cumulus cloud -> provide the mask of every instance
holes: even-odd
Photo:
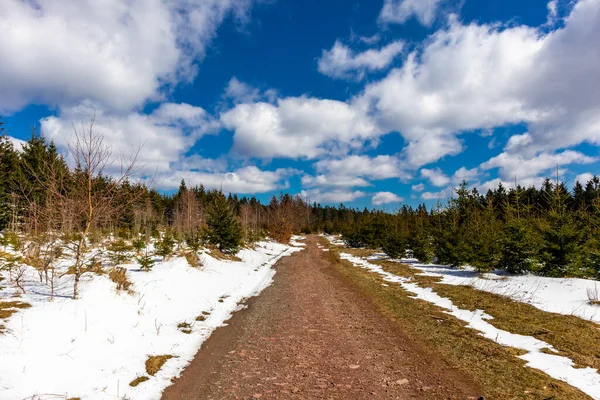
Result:
[[[105,143],[111,147],[116,158],[123,156],[124,159],[129,159],[139,150],[137,162],[139,175],[145,176],[170,173],[172,163],[179,162],[199,138],[206,134],[215,133],[221,125],[203,109],[183,103],[164,103],[149,114],[134,113],[116,114],[94,107],[90,102],[78,106],[63,108],[58,116],[47,117],[40,121],[43,134],[49,139],[53,140],[60,149],[66,150],[74,138],[74,126],[80,133],[89,128],[91,118],[95,116],[94,132],[103,136]]]
[[[240,104],[221,114],[221,121],[227,129],[234,131],[234,151],[246,156],[269,159],[279,157],[312,159],[325,154],[337,153],[344,154],[351,149],[362,149],[367,141],[377,139],[382,133],[364,110],[344,102],[311,98],[303,96],[279,99],[275,105],[263,102]]]
[[[229,81],[225,90],[224,97],[232,100],[234,104],[246,103],[250,103],[259,100],[261,96],[258,89],[238,80],[235,76]]]
[[[439,187],[445,186],[450,183],[450,178],[439,168],[431,169],[427,169],[423,168],[420,173],[422,177],[429,179],[432,185]]]
[[[585,173],[583,173],[576,176],[573,182],[573,183],[578,182],[585,186],[587,182],[591,180],[594,176],[594,174],[587,172]]]
[[[318,70],[323,74],[334,78],[343,79],[353,79],[362,80],[367,72],[380,71],[389,67],[393,60],[402,53],[404,46],[404,42],[400,40],[391,43],[378,49],[371,49],[357,53],[339,41],[336,41],[333,47],[329,50],[324,50],[318,62]]]
[[[301,197],[311,202],[324,203],[343,203],[350,202],[367,195],[365,192],[359,191],[354,191],[347,189],[340,189],[330,190],[324,191],[320,189],[311,189],[307,190],[301,190]]]
[[[544,177],[540,175],[550,173],[557,167],[563,167],[572,164],[587,164],[595,162],[596,158],[587,156],[582,153],[570,150],[557,153],[542,153],[532,157],[524,157],[523,155],[505,152],[481,164],[481,170],[499,169],[499,175],[502,180],[514,182],[515,176],[518,183],[522,185],[527,186],[526,182],[536,182]]]
[[[35,1],[5,0],[0,3],[0,26],[3,34],[0,43],[0,56],[2,63],[0,70],[0,112],[6,113],[16,111],[31,103],[41,103],[53,106],[73,105],[85,100],[90,100],[112,110],[128,111],[143,104],[148,99],[161,99],[162,87],[193,79],[196,74],[195,62],[203,58],[207,46],[214,37],[218,26],[229,14],[240,20],[245,20],[252,1],[248,0],[205,0],[198,2],[187,0],[164,1],[160,0],[108,0],[100,2],[92,0],[39,0]]]
[[[383,131],[399,131],[409,144],[406,150],[407,158],[416,166],[427,165],[447,155],[455,155],[462,151],[462,145],[456,136],[460,133],[525,122],[528,128],[527,135],[512,138],[506,149],[531,156],[542,150],[551,151],[583,143],[600,144],[600,82],[597,78],[597,72],[600,68],[600,47],[596,44],[600,34],[600,3],[596,0],[580,0],[565,19],[561,28],[549,32],[543,27],[538,28],[516,25],[462,23],[456,19],[450,19],[448,26],[431,35],[421,46],[407,56],[403,66],[392,70],[387,77],[366,87],[364,93],[352,101],[371,111]],[[391,7],[392,2],[386,2],[387,8]]]
[[[274,171],[264,171],[255,166],[246,166],[230,172],[211,172],[192,170],[173,171],[165,176],[158,175],[157,186],[164,190],[173,190],[177,188],[179,184],[179,179],[185,179],[188,186],[204,185],[204,187],[211,189],[221,189],[225,192],[248,194],[264,193],[289,188],[289,183],[287,180],[289,177],[298,173],[298,171],[293,169],[278,169]]]
[[[425,190],[425,185],[423,183],[419,183],[419,184],[412,185],[412,190],[416,192],[423,192],[424,188]]]
[[[403,163],[397,156],[383,155],[376,156],[374,157],[353,155],[338,159],[326,159],[318,161],[314,165],[316,170],[334,176],[342,176],[347,175],[364,177],[377,180],[393,178],[404,179],[409,177],[408,173],[403,169]]]
[[[421,24],[430,27],[435,19],[438,9],[443,0],[385,0],[384,4],[379,16],[379,21],[383,23],[403,23],[414,16],[418,19]]]
[[[389,192],[377,192],[372,198],[372,204],[377,206],[387,204],[394,203],[398,203],[403,201],[403,198],[393,193]]]
[[[323,190],[334,188],[365,187],[372,186],[371,181],[389,179],[393,178],[398,179],[407,179],[411,176],[403,169],[403,162],[398,158],[394,156],[382,155],[374,157],[353,155],[337,159],[323,159],[313,164],[314,168],[317,172],[316,176],[304,175],[301,181],[304,188],[317,188]]]

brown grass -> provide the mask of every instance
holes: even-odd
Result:
[[[235,261],[237,262],[242,261],[240,258],[235,255],[231,254],[226,254],[222,252],[215,246],[210,245],[212,246],[208,246],[208,250],[209,250],[208,254],[212,257],[218,260],[231,261]]]
[[[115,267],[110,270],[109,275],[109,279],[116,284],[117,291],[125,291],[131,294],[133,291],[131,290],[132,282],[128,280],[127,274],[127,270],[122,267]]]
[[[157,356],[149,356],[145,363],[145,366],[147,374],[153,376],[158,372],[167,361],[174,357],[171,355],[161,355]]]
[[[195,252],[186,252],[184,256],[189,265],[195,268],[201,268],[202,266],[201,260],[197,253]]]
[[[13,301],[1,302],[0,300],[0,319],[6,319],[10,317],[21,309],[31,308],[30,304],[18,301]]]
[[[187,334],[191,334],[192,330],[192,325],[186,322],[182,322],[178,324],[177,327],[181,332]]]
[[[150,378],[146,376],[140,376],[136,378],[131,382],[130,382],[129,386],[133,387],[137,387],[140,384],[149,380]]]
[[[379,276],[340,260],[335,251],[331,251],[324,256],[331,261],[336,271],[364,297],[370,301],[385,315],[396,322],[400,328],[424,348],[437,353],[452,366],[473,379],[483,390],[486,398],[499,399],[590,399],[585,394],[562,382],[554,380],[542,372],[525,367],[525,362],[516,356],[524,353],[517,350],[502,346],[479,335],[477,331],[467,328],[465,323],[450,315],[444,313],[442,309],[424,301],[412,299],[410,294],[397,285],[387,283]],[[397,274],[399,270],[410,271],[412,277],[414,273],[408,266],[394,265]],[[422,282],[430,277],[417,278]],[[389,286],[382,286],[383,282]]]
[[[497,328],[521,335],[531,336],[549,343],[562,355],[571,359],[579,366],[588,366],[596,369],[600,368],[600,329],[596,323],[583,320],[579,317],[546,312],[527,304],[500,295],[478,290],[468,286],[460,286],[441,284],[439,278],[417,275],[419,271],[402,264],[384,261],[377,263],[387,271],[402,276],[410,277],[421,286],[432,287],[440,296],[448,298],[458,307],[472,311],[478,309],[482,310],[494,318],[488,322]]]

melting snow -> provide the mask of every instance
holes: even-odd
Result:
[[[431,288],[424,288],[412,283],[406,278],[395,275],[385,271],[379,266],[357,257],[341,252],[340,256],[358,266],[379,274],[384,277],[384,281],[398,283],[406,290],[414,294],[416,299],[421,299],[436,305],[446,310],[446,312],[467,323],[469,327],[478,331],[485,337],[503,345],[527,351],[526,355],[518,356],[527,362],[527,366],[543,371],[554,379],[563,381],[577,388],[595,399],[600,399],[600,376],[595,368],[575,368],[572,361],[568,358],[553,354],[544,353],[541,349],[555,350],[550,344],[532,337],[515,334],[496,328],[487,321],[494,318],[480,310],[471,311],[458,308],[453,304],[451,300],[440,296]],[[439,273],[439,271],[428,270],[428,273]],[[559,295],[555,292],[554,302]]]
[[[259,242],[254,250],[245,249],[237,253],[243,262],[219,261],[206,254],[201,255],[203,268],[191,268],[183,257],[157,263],[150,272],[141,272],[136,264],[126,265],[135,295],[117,294],[113,283],[105,276],[87,274],[81,285],[80,300],[71,300],[72,286],[70,275],[60,279],[56,289],[57,295],[53,302],[49,302],[49,289],[40,283],[36,272],[30,267],[27,292],[21,299],[33,306],[17,313],[5,324],[9,331],[0,337],[0,399],[51,398],[81,397],[87,399],[159,399],[163,390],[170,384],[171,378],[180,374],[193,358],[200,346],[216,328],[223,325],[244,299],[258,294],[271,283],[275,272],[272,267],[278,259],[301,249],[270,242]],[[128,384],[138,376],[146,375],[144,363],[149,355],[174,355],[154,377],[134,388]],[[191,324],[191,333],[185,334],[176,326],[183,322]],[[14,292],[8,288],[0,291],[0,299],[6,300]],[[195,321],[203,312],[208,313],[205,321]]]

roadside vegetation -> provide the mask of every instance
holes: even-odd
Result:
[[[522,353],[517,350],[500,345],[479,335],[477,331],[465,327],[465,323],[448,314],[433,304],[415,299],[399,285],[390,284],[377,275],[363,269],[352,266],[349,262],[339,258],[339,250],[333,248],[324,254],[338,272],[363,296],[370,301],[385,315],[394,320],[408,337],[422,347],[425,355],[428,351],[436,353],[450,365],[471,377],[482,389],[487,399],[590,399],[587,395],[564,383],[553,379],[539,371],[525,367],[525,361],[516,357]],[[416,276],[417,271],[413,271],[406,265],[386,262],[386,266],[399,268],[389,271],[404,276]],[[420,277],[419,285],[427,286],[433,282],[432,277]],[[473,290],[456,286],[456,290]],[[323,246],[329,246],[323,241]],[[494,310],[489,310],[492,316]],[[458,297],[456,301],[460,304]]]
[[[572,191],[562,181],[546,179],[541,188],[517,186],[508,190],[501,184],[495,189],[481,195],[476,189],[468,189],[468,182],[463,182],[455,193],[449,193],[446,201],[429,210],[423,205],[416,208],[402,206],[395,215],[379,212],[365,212],[333,230],[343,233],[343,239],[348,246],[380,249],[393,258],[401,258],[407,255],[406,250],[410,249],[410,255],[425,263],[435,260],[439,264],[454,266],[471,265],[479,271],[503,270],[514,274],[533,273],[545,276],[595,278],[600,277],[600,178],[594,177],[587,183],[576,182]]]

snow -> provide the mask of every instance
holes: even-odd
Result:
[[[207,254],[201,254],[202,268],[192,268],[183,257],[156,263],[151,272],[141,272],[137,264],[122,265],[133,284],[134,294],[117,293],[113,282],[105,275],[85,274],[80,285],[80,300],[72,300],[72,279],[69,274],[57,280],[55,301],[49,302],[49,288],[40,282],[37,273],[31,266],[27,271],[26,293],[19,300],[29,303],[33,307],[17,312],[5,324],[9,331],[0,338],[0,399],[36,399],[78,397],[89,399],[160,399],[161,393],[194,357],[201,345],[215,329],[224,323],[246,298],[257,295],[271,283],[275,272],[272,266],[281,258],[301,249],[271,242],[259,242],[254,249],[245,249],[237,253],[242,262],[216,260]],[[137,377],[145,375],[145,360],[152,355],[173,355],[157,374],[135,388],[128,384]],[[0,290],[0,300],[8,300],[15,292],[15,288],[8,287]],[[176,326],[183,322],[190,323],[192,331],[189,335]],[[204,312],[209,313],[204,321],[195,321]]]
[[[290,245],[297,247],[305,247],[306,245],[307,244],[299,241],[304,240],[307,238],[304,236],[293,235],[290,240]]]
[[[574,278],[555,278],[530,275],[511,275],[501,271],[497,271],[490,273],[477,273],[473,268],[467,267],[460,269],[431,264],[420,264],[417,260],[411,259],[396,260],[407,264],[414,268],[421,270],[423,275],[442,277],[442,283],[453,285],[467,285],[476,289],[501,295],[517,301],[529,304],[544,311],[576,316],[593,322],[600,323],[600,306],[589,304],[588,291],[600,293],[600,286],[599,281]]]
[[[455,306],[450,299],[441,297],[431,288],[423,287],[411,282],[408,278],[397,276],[386,271],[381,267],[361,258],[342,252],[339,257],[349,261],[353,264],[383,276],[385,281],[400,284],[402,288],[413,294],[414,298],[424,300],[442,308],[449,314],[467,323],[467,326],[480,332],[481,335],[501,345],[523,350],[528,352],[518,357],[528,362],[526,366],[542,371],[553,378],[570,384],[595,399],[600,399],[600,376],[595,368],[575,368],[572,360],[566,357],[542,352],[543,348],[553,352],[557,352],[550,344],[532,337],[515,334],[496,328],[487,321],[494,318],[480,310],[473,311],[461,309]]]

